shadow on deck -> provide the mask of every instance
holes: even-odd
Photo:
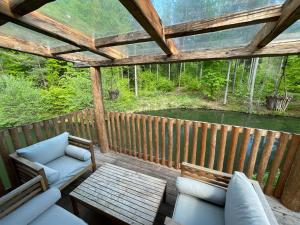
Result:
[[[176,177],[180,176],[180,171],[153,163],[143,161],[143,160],[126,155],[117,153],[110,152],[102,155],[97,147],[95,152],[97,167],[101,167],[104,163],[109,163],[132,170],[146,174],[155,177],[163,179],[167,181],[167,199],[166,203],[162,203],[156,220],[156,224],[163,224],[165,217],[167,216],[171,217],[176,199],[176,189],[175,187]],[[277,199],[266,196],[280,225],[293,225],[300,224],[300,214],[289,210],[284,207]],[[88,224],[93,225],[99,225],[103,224],[108,225],[113,223],[109,219],[88,209],[83,206],[79,205],[80,217],[85,220]],[[71,202],[68,195],[80,182],[86,178],[90,174],[86,174],[77,181],[69,186],[63,193],[63,197],[58,204],[62,206],[66,209],[72,212]]]

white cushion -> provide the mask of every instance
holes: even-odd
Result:
[[[224,225],[224,208],[200,199],[196,197],[190,195],[182,194],[180,193],[177,198],[172,219],[181,224],[186,225]]]
[[[62,208],[56,205],[53,205],[46,211],[29,224],[30,225],[87,225],[83,220],[77,217],[73,214]]]
[[[51,161],[64,155],[65,150],[68,144],[68,138],[69,134],[66,132],[64,133],[59,135],[55,137],[42,141],[30,146],[20,149],[17,150],[17,154],[20,156],[25,158],[33,162],[38,162],[42,164],[45,164]]]
[[[200,181],[198,181],[191,179],[182,177],[178,177],[176,181],[176,184],[177,190],[181,193],[193,196],[212,203],[217,205],[224,206],[225,204],[226,194],[226,190],[213,185],[208,184]]]
[[[6,216],[1,219],[0,220],[0,224],[3,225],[26,225],[28,224],[35,219],[53,205],[60,199],[61,195],[60,191],[56,188],[50,188],[50,189],[36,196],[27,202],[20,206],[12,212]]]
[[[91,153],[87,150],[73,145],[69,145],[66,147],[65,154],[74,158],[82,161],[86,161],[90,159],[91,157]]]
[[[252,185],[246,176],[242,173],[238,172],[235,172],[230,181],[226,195],[225,214],[225,224],[228,225],[270,225],[270,224],[266,215],[263,207]]]
[[[58,171],[48,167],[45,165],[41,164],[37,162],[34,163],[42,167],[43,167],[45,174],[47,178],[48,182],[49,185],[57,181],[59,177],[59,173]]]

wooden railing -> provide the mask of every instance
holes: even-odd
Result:
[[[290,170],[292,161],[300,142],[300,135],[283,132],[236,126],[195,121],[184,120],[128,113],[110,112],[107,115],[107,125],[109,144],[111,149],[117,152],[128,154],[144,160],[179,169],[180,165],[183,161],[228,173],[233,173],[233,171],[242,171],[250,178],[258,180],[266,194],[280,197],[285,183]]]
[[[96,144],[97,140],[94,119],[94,109],[87,109],[83,110],[67,114],[54,118],[25,125],[0,130],[0,154],[2,161],[2,163],[0,159],[0,168],[6,168],[6,171],[1,171],[1,178],[5,181],[0,182],[5,184],[6,188],[10,187],[10,183],[15,184],[17,183],[16,177],[11,162],[9,158],[9,154],[14,152],[17,149],[27,146],[54,136],[66,131],[73,135],[91,140]]]
[[[245,127],[194,121],[118,112],[107,112],[106,117],[106,124],[110,149],[116,152],[124,153],[144,160],[179,169],[183,161],[224,172],[243,171],[248,177],[258,180],[266,194],[280,197],[291,169],[292,162],[300,144],[300,135],[282,132]],[[7,184],[10,180],[12,184],[16,183],[16,177],[8,155],[19,148],[24,147],[66,131],[76,136],[91,139],[96,145],[97,139],[93,109],[87,109],[55,118],[17,127],[0,130],[0,152],[1,156],[0,167],[5,166],[8,178],[4,183],[7,189]]]

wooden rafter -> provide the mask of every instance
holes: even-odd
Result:
[[[164,32],[164,28],[159,17],[159,16],[156,11],[150,0],[120,0],[120,1],[140,24],[145,30],[167,55],[177,54],[179,52],[178,51],[174,42],[170,39],[166,39],[165,36]]]
[[[11,11],[15,14],[22,16],[28,13],[32,12],[37,9],[50,2],[56,1],[54,0],[10,0],[9,3]]]
[[[271,6],[258,9],[252,11],[235,13],[211,19],[206,19],[197,21],[193,21],[174,25],[165,27],[165,35],[167,39],[185,36],[217,31],[249,25],[254,24],[276,21],[280,17],[281,13],[281,5],[277,5],[275,6]],[[134,32],[131,32],[124,34],[110,36],[108,37],[98,38],[94,40],[95,45],[97,48],[114,46],[130,44],[136,43],[147,42],[152,40],[151,36],[145,31],[138,31]],[[74,52],[81,51],[80,48],[70,45],[66,45],[51,49],[52,54],[61,54]]]
[[[109,60],[94,62],[90,62],[85,64],[77,65],[77,67],[81,67],[100,66],[100,67],[115,66],[136,65],[140,64],[163,63],[179,62],[188,61],[205,60],[222,59],[245,58],[255,57],[272,56],[276,56],[294,54],[300,54],[300,42],[298,39],[297,41],[281,42],[273,43],[262,48],[257,50],[254,52],[250,49],[248,47],[230,48],[211,50],[203,50],[187,52],[182,52],[176,55],[169,56],[163,55],[141,56],[137,56],[129,57],[125,59],[118,59],[113,61]]]
[[[23,16],[19,16],[12,13],[10,9],[8,0],[0,0],[0,20],[3,20],[15,23],[22,26],[51,37],[65,42],[76,46],[83,49],[105,57],[111,59],[116,59],[123,58],[124,54],[117,51],[117,50],[110,48],[105,48],[98,50],[95,46],[93,40],[89,37],[78,31],[70,27],[60,23],[40,13],[36,12],[32,12],[27,14]]]
[[[49,48],[35,44],[35,43],[11,37],[5,35],[0,33],[0,46],[1,48],[10,49],[18,51],[32,54],[44,57],[60,59],[67,61],[73,62],[78,61],[86,62],[92,60],[92,58],[84,56],[77,54],[66,54],[58,56],[52,55],[49,49]]]
[[[282,8],[282,12],[281,15],[278,20],[274,22],[270,22],[264,25],[262,29],[259,31],[253,40],[250,44],[250,46],[253,50],[253,51],[257,48],[261,48],[265,46],[273,40],[281,33],[285,30],[296,21],[300,18],[300,1],[298,0],[288,0],[283,4]]]

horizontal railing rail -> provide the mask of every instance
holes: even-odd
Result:
[[[72,135],[92,140],[95,145],[98,142],[97,139],[94,118],[94,109],[86,109],[70,113],[57,117],[33,123],[15,127],[8,128],[0,130],[0,154],[2,161],[0,159],[0,167],[5,169],[1,170],[1,174],[2,186],[5,186],[6,189],[12,185],[14,185],[17,183],[16,174],[14,173],[14,169],[9,158],[9,154],[15,152],[17,149],[25,147],[67,131]],[[0,189],[4,189],[3,187]]]
[[[109,143],[110,148],[114,151],[131,155],[147,161],[158,163],[162,165],[179,169],[182,161],[229,173],[233,173],[233,171],[242,171],[250,178],[255,179],[260,183],[263,188],[265,194],[280,197],[285,183],[290,170],[292,161],[300,142],[300,135],[283,132],[261,129],[229,125],[177,119],[137,114],[117,112],[109,112],[107,115],[107,127]]]

